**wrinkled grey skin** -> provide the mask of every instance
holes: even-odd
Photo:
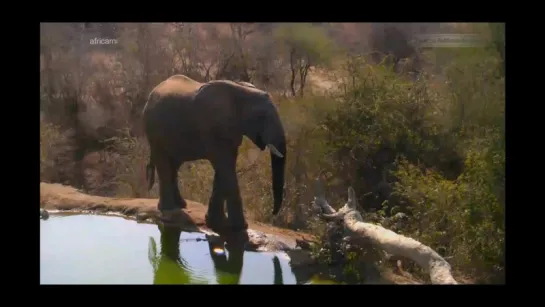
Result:
[[[251,84],[221,80],[200,83],[182,75],[175,75],[162,82],[151,93],[143,112],[144,126],[150,149],[150,161],[147,168],[148,189],[154,185],[154,169],[156,169],[159,179],[160,200],[157,208],[162,212],[186,207],[186,203],[179,191],[177,181],[178,170],[182,163],[202,159],[209,160],[215,171],[212,193],[206,217],[207,226],[217,232],[224,230],[239,231],[247,229],[236,173],[236,158],[244,135],[263,151],[268,146],[271,152],[272,183],[274,203],[273,214],[277,214],[282,204],[286,153],[286,144],[285,133],[276,108],[267,92],[258,89]],[[227,202],[228,219],[225,218],[223,202]]]

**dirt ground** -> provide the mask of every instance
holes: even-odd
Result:
[[[42,183],[40,185],[40,207],[49,210],[66,210],[89,211],[99,213],[117,213],[129,217],[140,219],[159,217],[159,212],[157,209],[157,199],[136,198],[112,198],[89,195],[83,193],[72,187],[59,184]],[[204,221],[207,206],[197,202],[186,200],[188,207],[182,211],[185,213],[181,220],[185,228],[196,227],[199,229],[207,230]],[[267,234],[278,236],[295,241],[295,239],[310,240],[314,239],[312,235],[300,232],[296,232],[288,229],[284,229],[248,220],[249,228],[253,230],[260,231]]]
[[[159,216],[157,208],[158,199],[132,198],[112,198],[89,195],[83,193],[72,187],[59,184],[53,184],[40,182],[40,207],[47,210],[66,210],[99,213],[104,214],[112,213],[139,220],[153,219]],[[295,240],[298,239],[307,241],[316,239],[310,234],[304,233],[276,227],[248,220],[249,229],[261,232],[288,243],[287,245],[295,247]],[[181,226],[189,230],[192,228],[196,231],[210,231],[206,227],[204,221],[207,206],[197,202],[186,200],[188,207],[183,210],[180,221]],[[383,272],[383,277],[388,283],[401,284],[421,284],[422,282],[412,277],[394,273],[394,269]]]

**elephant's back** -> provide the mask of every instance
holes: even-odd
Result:
[[[155,95],[159,97],[174,96],[186,96],[191,97],[203,84],[192,79],[184,75],[175,75],[170,77],[156,86],[152,92]]]
[[[143,113],[144,117],[149,116],[153,113],[157,113],[154,111],[158,105],[164,105],[159,109],[167,111],[172,108],[184,108],[184,105],[190,105],[195,93],[202,85],[202,84],[183,75],[174,75],[157,85],[150,93],[145,107]]]
[[[178,138],[183,135],[193,136],[195,124],[194,117],[194,106],[193,102],[195,93],[203,84],[181,75],[176,75],[165,80],[155,87],[151,92],[143,112],[144,125],[147,135],[156,141],[163,142]]]
[[[163,118],[171,116],[173,114],[187,113],[187,109],[191,107],[194,95],[194,94],[202,85],[202,84],[187,77],[182,75],[175,75],[165,80],[155,87],[150,93],[142,114],[145,121],[154,121],[155,118]]]

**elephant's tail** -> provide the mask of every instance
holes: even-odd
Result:
[[[148,165],[147,163],[146,170],[146,179],[148,183],[148,190],[149,192],[152,188],[154,184],[155,180],[155,166],[153,162],[151,156]]]

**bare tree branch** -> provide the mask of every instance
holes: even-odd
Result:
[[[323,212],[322,217],[326,220],[343,220],[345,229],[349,231],[351,235],[368,239],[375,245],[390,254],[405,257],[414,261],[420,266],[429,272],[432,284],[457,284],[457,281],[452,277],[450,264],[447,261],[431,248],[413,239],[396,233],[381,226],[369,223],[364,223],[361,215],[357,210],[357,201],[354,190],[350,187],[348,190],[348,201],[342,208],[337,211],[330,206],[324,196],[323,190],[320,180],[315,180],[315,192],[314,205],[320,208]]]

